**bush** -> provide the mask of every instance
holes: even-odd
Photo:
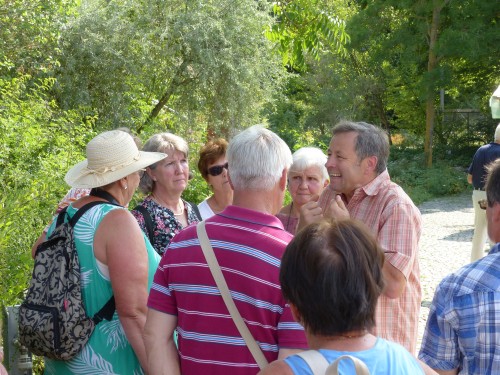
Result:
[[[461,193],[468,189],[468,185],[466,175],[467,168],[472,158],[474,150],[470,149],[436,149],[434,155],[436,160],[431,168],[425,168],[423,151],[422,149],[394,147],[391,150],[391,155],[388,167],[389,172],[393,181],[401,185],[406,192],[412,199],[416,205],[437,197],[453,195]]]

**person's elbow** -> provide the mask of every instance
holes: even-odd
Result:
[[[404,275],[397,269],[388,262],[387,261],[384,263],[383,272],[385,281],[385,285],[382,293],[388,298],[392,299],[396,299],[402,296],[406,286],[406,279]]]

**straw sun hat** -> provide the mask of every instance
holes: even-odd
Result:
[[[92,188],[104,186],[157,162],[165,158],[168,155],[158,152],[149,152],[139,151],[132,137],[128,134],[119,130],[115,130],[102,133],[93,138],[86,146],[86,153],[87,159],[77,164],[68,171],[65,177],[65,181],[72,187],[81,188]]]

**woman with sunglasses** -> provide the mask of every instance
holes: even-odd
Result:
[[[169,156],[159,162],[149,166],[141,179],[139,187],[143,193],[148,195],[132,212],[142,230],[147,234],[152,245],[159,254],[163,255],[172,238],[183,228],[199,221],[195,206],[180,197],[186,188],[189,178],[188,151],[188,144],[182,137],[169,133],[160,133],[152,136],[144,145],[143,151],[165,152]]]
[[[233,197],[233,191],[229,183],[227,171],[228,164],[226,157],[226,150],[229,143],[224,139],[220,138],[207,142],[200,151],[200,155],[198,163],[198,168],[201,174],[211,189],[213,193],[210,197],[201,202],[198,206],[202,219],[206,219],[223,210],[232,203]]]

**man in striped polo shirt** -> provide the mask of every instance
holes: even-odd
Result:
[[[287,172],[292,160],[289,148],[276,134],[260,126],[254,126],[240,133],[231,140],[227,152],[229,179],[234,191],[233,205],[206,221],[206,230],[234,301],[246,324],[269,362],[307,348],[304,331],[300,325],[293,320],[290,310],[282,295],[279,282],[279,269],[281,257],[292,236],[284,230],[281,221],[274,216],[282,206],[287,180]],[[176,235],[167,250],[156,272],[148,303],[149,309],[145,332],[150,374],[256,374],[260,369],[232,320],[208,267],[196,234],[196,226],[190,226]],[[178,351],[174,345],[173,334],[176,327],[178,334]]]

